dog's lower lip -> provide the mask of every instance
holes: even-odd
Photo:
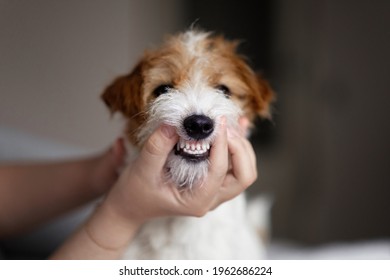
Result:
[[[208,159],[209,155],[209,150],[204,153],[200,154],[190,154],[185,152],[181,149],[179,150],[175,150],[175,154],[179,156],[181,156],[185,159],[191,162],[200,162]]]

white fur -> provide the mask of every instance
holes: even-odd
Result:
[[[246,204],[244,195],[242,194],[231,201],[222,205],[202,218],[182,217],[161,218],[144,225],[125,254],[123,259],[231,259],[261,259],[265,257],[265,250],[259,238],[251,227],[246,214]]]
[[[187,47],[187,50],[194,56],[199,56],[200,54],[199,50],[197,48],[198,42],[203,40],[208,36],[211,34],[208,32],[196,32],[190,31],[185,33],[184,34],[184,41]]]

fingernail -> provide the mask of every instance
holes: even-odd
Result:
[[[161,128],[162,133],[168,138],[170,138],[174,137],[175,133],[175,129],[171,126],[165,125],[164,124]]]

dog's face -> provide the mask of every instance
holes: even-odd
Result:
[[[120,111],[128,120],[126,134],[128,139],[134,146],[140,146],[158,126],[164,123],[175,127],[180,139],[175,148],[169,156],[166,164],[167,172],[171,180],[179,186],[187,186],[191,187],[203,179],[207,173],[209,152],[218,129],[218,121],[220,116],[226,116],[228,126],[237,126],[238,119],[241,115],[246,116],[251,123],[256,116],[269,117],[270,113],[270,103],[273,98],[273,94],[267,82],[253,72],[242,57],[236,53],[237,42],[233,42],[200,31],[189,31],[167,40],[159,49],[145,53],[142,59],[130,74],[117,78],[101,96],[112,112]]]

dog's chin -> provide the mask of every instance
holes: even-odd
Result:
[[[194,187],[201,186],[208,173],[209,160],[210,151],[211,147],[210,143],[204,140],[180,140],[177,144],[174,149],[168,157],[166,165],[168,177],[177,187],[190,189]]]

